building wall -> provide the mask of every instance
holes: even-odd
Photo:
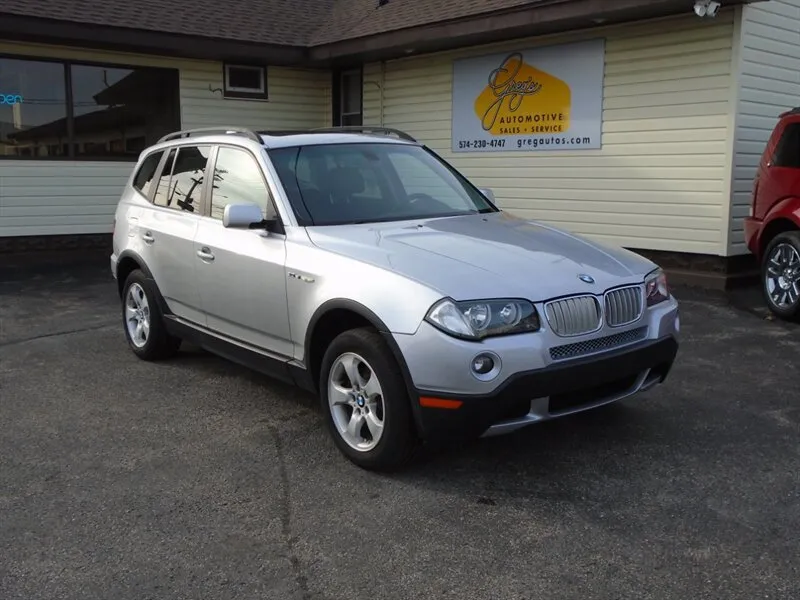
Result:
[[[699,19],[692,14],[682,17],[557,36],[542,37],[366,66],[364,74],[364,124],[381,124],[406,130],[456,165],[477,185],[492,187],[500,205],[511,212],[559,226],[604,242],[634,248],[725,255],[727,251],[732,145],[732,76],[735,12],[728,9],[713,19]],[[451,150],[451,99],[453,59],[597,37],[606,37],[602,138],[601,150],[454,154]]]
[[[735,150],[733,174],[729,253],[734,255],[748,253],[744,240],[743,220],[749,213],[754,176],[767,141],[782,112],[800,105],[800,0],[770,0],[746,6],[742,10],[742,20],[737,69],[739,82],[735,134]]]
[[[222,65],[218,62],[185,60],[38,45],[0,42],[0,54],[8,54],[126,64],[133,66],[150,66],[180,68],[180,107],[183,128],[189,128],[222,125],[269,129],[303,128],[328,125],[330,116],[330,77],[313,71],[270,67],[267,72],[270,101],[262,102],[223,99],[220,92],[210,90],[222,88]],[[0,236],[30,236],[56,234],[106,233],[111,231],[112,218],[120,192],[132,169],[132,162],[0,160]]]

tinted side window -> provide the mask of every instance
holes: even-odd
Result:
[[[214,173],[214,178],[211,196],[211,218],[222,219],[225,207],[229,204],[238,203],[254,203],[260,206],[265,218],[273,218],[275,214],[271,204],[269,192],[262,175],[260,166],[252,156],[246,151],[229,147],[220,147],[217,155]]]
[[[800,123],[792,123],[787,125],[775,151],[775,157],[773,161],[773,166],[778,167],[800,168]]]
[[[163,154],[162,150],[151,154],[144,159],[134,179],[133,183],[134,187],[140,191],[143,195],[147,196],[155,175],[159,163]]]
[[[155,204],[189,212],[201,213],[201,197],[208,158],[210,153],[211,145],[202,146],[185,146],[178,149],[176,155],[173,149],[165,164],[154,201]],[[171,177],[166,177],[171,168]]]
[[[159,206],[167,206],[167,200],[171,187],[170,182],[176,153],[176,149],[171,149],[169,153],[159,176],[153,203]]]

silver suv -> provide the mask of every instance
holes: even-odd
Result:
[[[335,443],[350,460],[366,469],[398,468],[423,440],[494,435],[623,399],[664,381],[677,353],[678,306],[657,266],[633,252],[600,245],[546,225],[515,217],[497,208],[490,190],[479,190],[448,163],[401,131],[361,127],[295,132],[260,133],[237,129],[197,130],[172,133],[142,153],[116,210],[111,269],[118,283],[125,334],[135,355],[148,361],[175,355],[182,339],[318,394]]]

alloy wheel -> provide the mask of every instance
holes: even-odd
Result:
[[[789,309],[796,306],[800,297],[800,255],[795,247],[789,243],[779,243],[772,251],[767,262],[765,273],[765,282],[768,295],[774,306],[780,309]]]
[[[339,356],[333,363],[329,372],[328,383],[328,401],[334,424],[341,437],[349,446],[358,451],[367,452],[376,447],[384,432],[384,418],[385,414],[382,388],[377,376],[372,368],[364,358],[354,353],[346,353]]]
[[[126,296],[125,307],[125,317],[127,330],[132,343],[135,347],[140,348],[144,347],[148,340],[150,335],[150,309],[144,289],[139,283],[133,283],[128,289]]]

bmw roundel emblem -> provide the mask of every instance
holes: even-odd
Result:
[[[579,273],[578,278],[585,283],[590,284],[594,284],[595,282],[594,278],[587,274],[580,274]]]

